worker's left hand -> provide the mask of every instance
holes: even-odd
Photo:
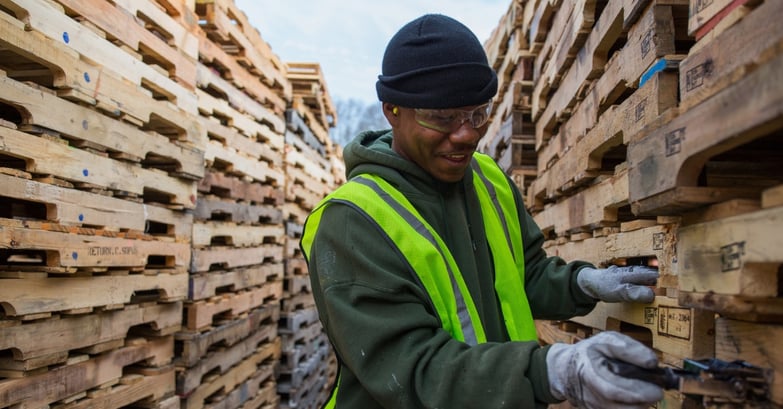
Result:
[[[649,303],[655,300],[655,292],[648,286],[656,284],[659,274],[656,269],[643,266],[629,266],[625,267],[611,266],[604,269],[584,268],[579,271],[577,281],[581,289],[588,295],[599,300],[607,302],[619,302],[624,301],[644,303]]]

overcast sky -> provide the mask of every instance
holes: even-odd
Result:
[[[245,14],[277,56],[286,62],[317,62],[321,65],[330,95],[334,99],[356,98],[368,102],[376,101],[375,85],[380,69],[383,52],[388,41],[401,26],[425,13],[441,13],[456,18],[472,29],[482,43],[487,40],[511,4],[511,0],[280,0],[235,0],[236,4]]]

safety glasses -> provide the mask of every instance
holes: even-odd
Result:
[[[479,128],[488,122],[492,108],[492,100],[485,104],[477,107],[471,110],[451,109],[414,109],[415,114],[415,118],[418,124],[430,129],[445,133],[452,133],[458,130],[465,122],[469,122],[473,128]]]

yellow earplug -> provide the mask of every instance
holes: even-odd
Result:
[[[394,116],[398,115],[398,107],[394,107],[392,110],[393,115],[396,115]]]

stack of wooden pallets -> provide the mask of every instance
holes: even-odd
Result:
[[[281,398],[281,408],[321,408],[328,397],[336,374],[336,359],[319,320],[304,257],[299,246],[305,219],[323,197],[327,195],[337,184],[345,182],[344,168],[336,167],[332,158],[341,158],[339,147],[332,144],[327,130],[335,125],[337,117],[331,99],[326,89],[326,83],[318,63],[288,63],[288,78],[292,85],[294,95],[292,107],[286,112],[287,120],[285,163],[287,178],[284,212],[286,227],[286,260],[285,283],[280,322],[280,332],[282,340],[282,355],[278,381]]]
[[[337,120],[323,77],[318,77],[317,95],[309,96],[296,86],[309,79],[289,79],[289,70],[232,1],[104,0],[11,0],[0,3],[0,303],[3,307],[0,330],[0,407],[92,408],[97,407],[192,408],[314,408],[328,397],[326,386],[334,376],[334,361],[309,297],[306,270],[298,253],[298,232],[309,209],[342,178],[340,150],[328,144],[328,130]],[[306,380],[292,384],[292,376]]]
[[[657,267],[660,273],[656,300],[649,305],[599,304],[594,313],[565,322],[538,322],[543,342],[575,342],[603,330],[616,330],[634,336],[657,350],[664,365],[680,367],[684,358],[742,359],[777,372],[783,371],[783,359],[774,350],[775,334],[780,334],[781,300],[779,245],[783,242],[780,232],[783,179],[779,164],[783,156],[783,91],[780,87],[783,38],[778,21],[783,14],[780,1],[631,0],[530,0],[514,2],[507,15],[521,14],[518,24],[524,40],[513,39],[524,50],[496,52],[504,30],[497,29],[485,46],[497,69],[515,62],[515,69],[504,68],[499,74],[532,70],[532,85],[517,89],[501,86],[492,126],[480,147],[503,163],[501,147],[508,146],[508,133],[495,124],[513,121],[515,114],[506,101],[529,99],[529,127],[534,128],[535,179],[524,185],[528,207],[545,234],[547,253],[569,260],[581,259],[600,265],[645,265]],[[694,402],[671,390],[664,399],[667,407],[685,407]],[[781,382],[772,383],[772,402],[783,404]]]

